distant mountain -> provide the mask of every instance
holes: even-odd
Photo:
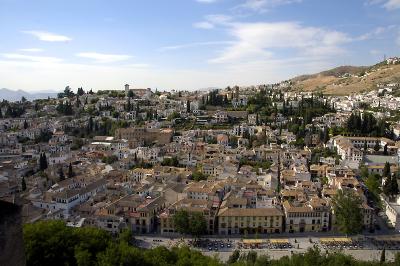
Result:
[[[57,93],[53,92],[32,92],[32,93],[21,90],[12,90],[4,88],[0,89],[0,100],[16,101],[20,101],[22,97],[24,97],[28,100],[42,99],[49,98],[47,97],[53,98],[57,97]]]
[[[372,66],[341,66],[315,74],[298,76],[292,79],[293,85],[292,89],[296,91],[318,91],[326,94],[341,95],[349,95],[353,93],[357,93],[369,91],[375,89],[378,84],[387,83],[400,83],[400,65],[387,65],[382,62]]]

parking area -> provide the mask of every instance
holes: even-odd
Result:
[[[290,249],[294,246],[290,243],[289,239],[244,239],[240,241],[239,241],[237,245],[238,249],[245,249],[243,250],[250,249]]]
[[[267,254],[272,258],[278,259],[283,256],[289,256],[293,254],[306,252],[308,248],[316,246],[327,252],[335,252],[339,251],[361,260],[379,260],[382,249],[386,248],[386,255],[388,259],[393,260],[395,254],[400,251],[400,235],[374,236],[360,236],[351,237],[300,237],[278,238],[200,238],[196,239],[192,238],[150,237],[144,236],[135,238],[138,246],[145,248],[151,248],[159,246],[164,246],[168,248],[177,247],[188,246],[202,252],[203,254],[211,256],[218,256],[221,260],[226,261],[234,250],[238,250],[241,252],[255,251],[259,254]]]
[[[191,246],[198,249],[212,251],[230,251],[235,248],[235,244],[233,240],[225,239],[226,240],[221,240],[201,239],[197,239],[195,240],[189,240],[188,242],[188,246]]]
[[[334,237],[330,238],[320,238],[320,244],[322,248],[331,250],[332,249],[340,249],[338,250],[347,249],[362,249],[366,248],[365,241],[354,239],[346,237],[340,237],[332,238]]]

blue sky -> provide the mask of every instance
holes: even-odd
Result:
[[[60,90],[66,86],[100,89],[122,89],[126,82],[135,87],[148,87],[162,89],[194,89],[210,87],[224,87],[230,85],[253,85],[275,82],[301,74],[312,73],[340,65],[370,65],[382,60],[383,56],[400,56],[400,0],[157,0],[106,1],[100,0],[37,0],[33,1],[0,0],[0,87],[29,90]]]

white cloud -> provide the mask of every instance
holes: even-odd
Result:
[[[218,24],[222,25],[226,25],[230,23],[233,19],[231,16],[220,14],[211,14],[213,15],[209,15],[205,16],[205,20],[200,22],[195,23],[194,22],[193,27],[197,28],[206,29],[210,29],[216,27],[214,26]]]
[[[356,38],[356,39],[361,41],[370,39],[378,37],[389,30],[394,26],[392,24],[391,26],[385,27],[378,27],[369,32],[366,33]]]
[[[301,1],[303,0],[246,0],[245,2],[234,7],[233,9],[239,10],[243,9],[246,10],[250,10],[258,12],[263,12],[267,11],[272,8],[282,5],[284,5],[303,2]]]
[[[386,9],[391,10],[392,10],[400,8],[400,0],[390,0],[388,1],[383,5]]]
[[[43,31],[37,31],[33,30],[31,31],[21,31],[24,33],[29,34],[36,37],[37,38],[42,41],[55,42],[65,42],[70,41],[73,39],[71,38],[66,36]]]
[[[210,41],[208,42],[198,42],[183,44],[169,46],[165,46],[160,48],[159,51],[163,51],[176,50],[188,48],[203,46],[223,45],[231,44],[234,42],[228,41]]]
[[[225,24],[231,22],[233,18],[230,16],[222,14],[211,14],[213,15],[208,15],[205,17],[206,21],[207,21],[214,24]]]
[[[193,27],[201,29],[210,29],[214,28],[214,25],[211,23],[207,21],[201,21],[203,22],[198,22],[193,24]]]
[[[129,55],[119,54],[105,54],[94,52],[83,52],[81,53],[76,54],[76,56],[89,59],[92,59],[99,63],[111,63],[116,62],[125,61],[133,57]]]
[[[375,56],[380,55],[382,55],[384,53],[380,50],[373,49],[369,51],[370,54]]]
[[[38,52],[42,52],[44,50],[40,48],[21,48],[23,49],[19,49],[19,51],[26,52],[34,52],[34,53]]]
[[[365,3],[365,5],[380,5],[384,8],[388,10],[394,10],[400,8],[400,0],[367,0]]]
[[[2,57],[9,59],[25,61],[29,61],[43,63],[52,63],[61,62],[62,60],[61,58],[42,56],[35,56],[27,55],[12,53],[6,53],[1,55],[4,56]]]
[[[230,61],[248,61],[258,57],[266,59],[271,57],[276,50],[289,49],[297,55],[330,56],[343,52],[340,45],[352,40],[344,33],[313,27],[307,27],[295,22],[279,22],[275,23],[231,23],[227,31],[236,39],[235,43],[227,48],[216,58],[209,61],[213,63],[224,63]]]
[[[170,89],[196,89],[210,87],[225,87],[229,85],[253,85],[279,81],[290,76],[306,73],[312,73],[332,66],[325,62],[294,59],[287,60],[255,61],[242,64],[233,64],[224,66],[216,65],[211,65],[204,69],[191,70],[187,69],[175,69],[171,68],[165,69],[151,68],[146,65],[114,65],[92,64],[74,64],[62,62],[37,62],[13,60],[0,60],[0,78],[2,86],[13,89],[36,90],[62,90],[67,84],[74,88],[82,86],[88,89],[123,89],[124,83],[129,83],[138,88],[143,87],[158,88],[159,90]]]

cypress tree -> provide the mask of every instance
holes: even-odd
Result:
[[[391,176],[390,167],[390,163],[388,162],[386,162],[384,166],[384,167],[382,175],[384,177],[389,177]]]
[[[385,254],[385,248],[383,248],[380,259],[380,262],[383,263],[386,261]]]
[[[26,189],[26,182],[24,176],[22,179],[22,185],[21,183],[22,189],[22,191],[25,191]]]
[[[380,141],[377,139],[375,143],[374,149],[377,153],[380,149]]]
[[[392,176],[391,181],[392,185],[391,183],[391,196],[397,196],[395,195],[399,194],[399,189],[397,181],[397,177],[396,176]]]
[[[384,155],[388,155],[388,153],[387,146],[389,145],[385,144],[383,152]]]
[[[72,165],[70,162],[68,169],[68,175],[67,173],[68,178],[72,178],[74,175],[73,168],[72,170]]]
[[[65,176],[62,168],[61,166],[58,171],[59,179],[59,181],[61,181],[65,180]]]
[[[47,160],[46,155],[47,154],[43,153],[43,161],[44,169],[43,170],[47,169],[48,168],[48,164]]]

